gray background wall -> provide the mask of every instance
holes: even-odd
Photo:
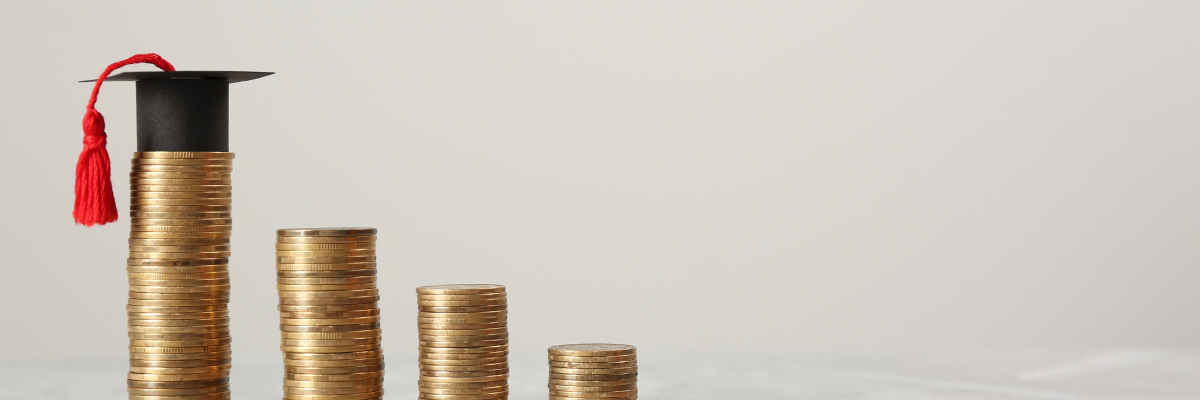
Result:
[[[732,351],[1002,347],[1194,346],[1200,343],[1200,207],[1200,50],[1200,3],[1063,1],[921,2],[492,2],[366,3],[0,2],[0,181],[5,224],[0,231],[0,358],[118,357],[125,355],[125,220],[92,230],[72,224],[73,177],[89,84],[107,64],[139,52],[158,52],[181,69],[268,70],[278,75],[232,87],[232,147],[236,153],[232,314],[237,354],[272,357],[278,354],[272,251],[274,228],[361,225],[379,227],[386,348],[415,350],[415,286],[444,283],[493,282],[509,285],[513,353],[539,355],[547,345],[585,341],[627,342],[662,351]],[[118,205],[126,214],[128,159],[134,148],[134,86],[114,81],[103,88],[98,106],[107,118]]]

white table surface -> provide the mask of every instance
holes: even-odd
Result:
[[[770,399],[871,399],[904,400],[933,399],[1132,399],[1144,400],[1175,399],[1200,400],[1200,350],[1119,349],[1100,351],[1027,351],[891,353],[809,353],[778,355],[739,355],[661,354],[639,349],[639,398],[649,400]],[[128,365],[125,359],[102,360],[0,361],[0,399],[34,399],[91,400],[126,399],[124,376]],[[281,399],[282,363],[276,358],[235,358],[231,384],[235,399]],[[513,358],[510,399],[547,399],[546,379],[547,373],[544,359]],[[417,366],[413,355],[388,354],[385,387],[387,399],[416,399]]]

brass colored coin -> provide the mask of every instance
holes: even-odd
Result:
[[[369,268],[358,268],[347,270],[277,270],[276,274],[278,278],[343,278],[364,277],[368,276],[372,277],[377,276],[377,271],[375,268],[375,263],[369,263]],[[295,267],[295,264],[290,265]]]
[[[177,191],[166,192],[162,191],[155,192],[149,191],[131,191],[131,197],[139,200],[172,199],[198,199],[202,200],[219,199],[232,199],[232,192],[228,191],[210,191],[208,192],[194,191],[189,192]],[[153,222],[139,222],[139,224],[153,224]]]
[[[164,294],[175,293],[206,293],[226,291],[230,290],[230,285],[226,284],[221,285],[199,286],[186,286],[182,287],[166,286],[130,286],[129,289],[131,292],[154,293],[160,293]]]
[[[179,319],[197,319],[220,318],[228,318],[228,313],[227,309],[222,311],[196,312],[160,312],[156,313],[140,312],[127,312],[127,317],[134,319],[166,319],[170,320]]]
[[[277,285],[277,290],[282,291],[342,291],[353,290],[374,289],[378,288],[374,282],[369,283],[347,284],[330,284],[308,285],[291,285],[281,284]]]
[[[195,273],[178,274],[166,273],[127,273],[129,279],[148,280],[186,280],[209,279],[225,279],[229,277],[227,270],[217,272]]]
[[[301,298],[305,299],[328,298],[356,297],[371,296],[378,296],[378,289],[363,289],[361,290],[347,290],[331,291],[309,292],[291,292],[283,291],[279,292],[280,298]]]
[[[127,384],[129,388],[149,389],[173,389],[196,388],[201,388],[228,385],[228,378],[220,378],[216,379],[193,381],[169,382],[160,382],[142,381],[128,380]]]
[[[130,300],[194,300],[217,299],[227,299],[222,301],[227,304],[229,295],[228,290],[225,291],[186,293],[168,293],[142,292],[130,291],[128,296]],[[129,305],[159,305],[157,304],[136,304],[130,301]],[[183,305],[181,303],[176,305]]]
[[[289,394],[285,395],[285,400],[375,400],[382,399],[383,395],[383,391],[381,390],[376,392],[340,395],[319,395],[311,396],[295,394]]]
[[[294,380],[284,379],[284,389],[289,388],[339,388],[365,386],[376,385],[381,385],[383,381],[382,377],[378,378],[351,381],[320,381]]]
[[[504,305],[499,306],[486,306],[454,307],[444,307],[422,306],[418,306],[418,310],[421,312],[444,312],[448,313],[471,312],[502,311],[508,308]]]
[[[355,277],[333,278],[324,277],[322,278],[287,278],[281,277],[277,278],[277,284],[284,285],[339,285],[360,284],[373,283],[377,282],[377,276],[359,276]]]
[[[618,344],[588,343],[582,344],[572,344],[552,346],[548,348],[548,353],[552,355],[581,356],[607,356],[636,354],[636,347],[630,345]]]
[[[201,313],[223,311],[227,311],[229,307],[225,304],[220,305],[201,306],[181,307],[164,307],[144,306],[126,305],[127,312],[132,313]]]
[[[342,250],[371,249],[376,249],[376,242],[350,242],[348,243],[275,243],[275,249],[283,251],[319,251]]]
[[[499,390],[499,388],[507,388],[508,386],[507,381],[474,382],[456,383],[442,383],[436,382],[418,381],[418,387],[443,390],[450,389],[482,389]]]
[[[421,392],[419,399],[428,400],[480,400],[503,399],[507,399],[509,393],[506,391],[501,392],[482,394],[433,394]]]
[[[553,391],[566,392],[608,392],[629,390],[637,388],[636,382],[631,384],[602,386],[584,386],[560,385],[552,383],[548,384],[548,388]]]
[[[285,366],[310,367],[318,367],[323,368],[378,364],[383,362],[383,357],[373,357],[373,358],[342,360],[325,360],[321,361],[311,360],[298,360],[284,359]]]
[[[418,301],[472,301],[485,300],[506,299],[506,293],[499,293],[458,295],[457,294],[451,295],[418,294]]]
[[[501,324],[501,326],[506,326],[507,317],[501,317],[478,319],[446,318],[430,318],[418,317],[418,324],[429,324],[452,325],[463,325],[486,324]]]
[[[173,213],[204,213],[231,212],[231,206],[227,205],[178,205],[174,206],[168,205],[130,205],[130,212],[150,212]]]
[[[165,151],[142,151],[133,153],[133,158],[138,159],[233,159],[236,155],[231,152],[187,152]]]
[[[192,158],[134,158],[131,162],[135,165],[232,165],[232,159],[204,158],[206,159]]]
[[[130,187],[131,191],[135,193],[158,192],[170,193],[173,192],[187,193],[194,192],[220,192],[231,193],[232,186],[228,184],[220,185],[162,185],[136,184]],[[222,181],[228,179],[203,179],[206,181]],[[142,181],[147,180],[144,178],[133,178],[132,181]]]
[[[510,369],[504,368],[502,369],[484,371],[440,371],[420,370],[420,375],[434,377],[454,377],[459,378],[492,376],[508,374]]]
[[[378,310],[378,305],[372,302],[366,303],[351,304],[337,305],[278,305],[277,309],[282,312],[297,313],[314,313],[337,312],[346,312],[370,310]]]
[[[383,384],[378,384],[374,385],[369,385],[349,387],[331,388],[305,388],[284,386],[285,397],[291,394],[302,395],[331,395],[346,394],[363,393],[378,392],[383,390]]]
[[[146,374],[187,374],[212,373],[231,369],[229,364],[224,365],[192,367],[130,367],[130,372]]]
[[[357,249],[335,250],[276,250],[276,257],[321,257],[344,256],[372,256],[376,254],[376,249]]]
[[[456,329],[454,330],[443,330],[421,329],[418,330],[419,334],[423,336],[475,336],[498,335],[502,334],[506,336],[508,332],[506,327],[502,327],[500,328],[465,330]]]
[[[231,182],[231,178],[160,178],[144,177],[140,175],[132,175],[130,179],[131,190],[146,186],[167,187],[195,187],[208,186],[215,187],[213,191],[230,191]]]
[[[166,340],[171,341],[194,340],[207,339],[226,338],[231,336],[229,330],[216,330],[202,333],[169,333],[165,334],[157,333],[133,332],[128,333],[128,337],[132,340]]]
[[[500,385],[498,386],[481,387],[471,388],[446,388],[423,386],[420,387],[420,392],[424,394],[451,395],[459,394],[458,395],[480,394],[508,392],[508,385]]]
[[[363,345],[367,344],[380,343],[382,339],[378,336],[373,337],[368,337],[341,339],[330,339],[326,340],[322,339],[313,340],[305,339],[283,339],[282,344],[287,346],[318,347],[346,346],[351,345]]]
[[[498,334],[482,335],[456,336],[440,336],[420,334],[418,338],[422,341],[431,342],[471,342],[492,340],[505,339],[509,338],[507,332]]]
[[[486,329],[503,328],[507,326],[506,322],[495,322],[491,323],[461,324],[449,324],[427,323],[418,323],[418,330],[473,330]]]
[[[148,374],[128,373],[128,380],[151,381],[160,381],[173,382],[184,381],[207,380],[221,378],[225,378],[229,376],[229,370],[196,374],[180,374],[176,375],[166,374]]]
[[[176,327],[148,326],[140,326],[130,325],[126,327],[129,332],[152,333],[164,334],[173,333],[203,333],[215,331],[228,331],[228,324],[219,324],[217,325],[196,326]]]
[[[505,362],[490,364],[466,365],[447,365],[425,364],[420,364],[420,369],[424,371],[457,371],[466,372],[487,371],[508,368],[508,364],[505,360]]]
[[[364,228],[358,227],[342,228],[303,228],[281,229],[277,229],[277,236],[282,237],[290,237],[329,236],[341,237],[348,236],[373,236],[377,234],[377,228]]]
[[[365,262],[322,264],[303,263],[283,264],[277,264],[277,274],[285,273],[296,274],[304,273],[308,276],[324,276],[328,277],[347,276],[359,276],[364,274],[375,275],[376,271],[376,261]]]
[[[488,353],[466,353],[462,354],[446,353],[434,353],[419,351],[419,360],[423,361],[427,360],[432,363],[450,363],[455,362],[472,363],[479,362],[483,360],[493,360],[506,359],[508,355],[508,351],[499,351]]]
[[[499,306],[506,305],[507,301],[504,299],[499,299],[497,300],[467,301],[448,301],[426,300],[418,300],[418,306],[431,307],[450,307],[473,306]]]
[[[281,236],[277,237],[277,243],[284,244],[288,243],[295,244],[335,243],[348,243],[371,242],[376,242],[378,236],[370,235],[362,235],[358,236],[343,236],[339,237],[327,236],[323,237],[313,236],[291,236],[287,237]]]
[[[636,367],[636,361],[616,362],[585,363],[579,362],[562,362],[550,361],[548,366],[558,368],[581,368],[604,369],[619,368]]]
[[[149,340],[135,339],[130,339],[130,345],[140,347],[195,347],[218,346],[231,343],[231,338],[227,336],[223,338],[211,339],[201,339],[186,341]]]
[[[277,264],[326,264],[349,263],[376,262],[376,255],[370,255],[368,256],[340,256],[318,257],[276,257]],[[278,265],[277,268],[282,269]]]
[[[606,400],[637,400],[639,396],[635,395],[624,397],[614,397],[603,399]],[[557,396],[552,395],[547,398],[550,400],[579,400],[578,398]]]
[[[205,232],[226,232],[227,238],[232,225],[226,224],[221,225],[131,225],[131,232],[157,232],[180,233]]]
[[[419,375],[419,382],[438,383],[469,383],[492,382],[507,382],[508,377],[508,373],[504,373],[500,374],[474,377],[449,377],[433,376]]]
[[[176,173],[185,172],[232,172],[232,165],[157,165],[133,164],[131,167],[131,172],[172,172]]]
[[[176,396],[152,396],[134,395],[130,394],[128,397],[129,400],[179,400],[183,399],[194,400],[227,400],[231,399],[231,395],[229,391],[215,393],[202,395],[178,397]]]
[[[180,267],[219,266],[223,268],[228,264],[228,258],[217,258],[213,259],[185,259],[173,260],[151,259],[127,259],[127,266],[150,267],[160,268],[165,267]],[[166,272],[164,271],[129,271],[132,272]],[[185,271],[188,272],[210,272],[208,271]]]
[[[131,251],[128,253],[130,258],[149,259],[185,259],[208,258],[226,258],[230,256],[230,251],[196,252],[175,252],[171,253],[165,252],[139,252]]]
[[[502,344],[500,345],[477,347],[464,347],[442,348],[421,348],[422,357],[432,358],[423,354],[479,354],[501,352],[507,352],[508,350],[507,344]]]
[[[573,374],[563,374],[552,372],[550,372],[549,377],[551,380],[574,381],[601,381],[608,380],[613,381],[634,379],[638,375],[636,372],[632,373],[616,375],[594,374],[581,375]]]
[[[618,375],[631,373],[635,373],[639,370],[635,364],[634,366],[615,368],[572,368],[550,367],[549,369],[552,373],[576,375]]]
[[[343,318],[357,318],[381,315],[378,308],[373,309],[348,311],[328,312],[317,312],[313,313],[305,312],[280,312],[280,318],[297,319],[320,319]]]
[[[163,361],[149,360],[144,360],[130,359],[130,366],[137,367],[166,367],[168,368],[214,366],[230,364],[231,358],[225,358],[223,359],[210,359],[188,360]]]
[[[212,352],[192,353],[164,354],[160,353],[130,353],[130,359],[167,361],[189,360],[206,359],[225,359],[230,358],[231,352],[227,350],[225,351]]]
[[[228,304],[228,297],[217,297],[213,298],[193,299],[180,300],[176,299],[151,300],[147,299],[138,299],[132,298],[128,300],[127,306],[154,307],[190,307],[213,306],[224,306]]]
[[[221,238],[226,239],[230,238],[230,232],[153,232],[131,231],[129,237],[133,239],[192,239]]]
[[[469,294],[494,293],[505,292],[504,286],[491,284],[454,284],[452,285],[438,285],[417,287],[417,294]]]
[[[328,375],[316,374],[297,374],[285,373],[285,379],[290,380],[326,381],[352,381],[379,378],[383,376],[383,371],[374,371],[370,372],[367,372],[348,374]]]
[[[230,350],[231,344],[225,344],[223,345],[192,347],[157,347],[129,346],[129,351],[132,353],[169,354],[195,353],[214,352]]]
[[[508,312],[507,310],[492,310],[494,311],[476,312],[423,312],[425,311],[418,312],[418,318],[434,318],[457,319],[471,319],[502,318],[507,316]]]
[[[185,212],[130,212],[129,217],[137,219],[196,219],[205,220],[219,218],[231,218],[231,212],[195,212],[191,213]],[[164,240],[143,239],[139,240],[131,239],[129,243],[143,245],[198,245],[221,244],[229,244],[228,237],[223,240],[219,239],[174,239]]]
[[[358,352],[379,349],[380,347],[380,343],[374,343],[374,344],[343,346],[323,346],[319,347],[313,346],[281,346],[281,350],[287,352],[310,353],[337,353]]]
[[[281,335],[284,340],[290,339],[307,340],[334,340],[360,338],[375,337],[381,335],[381,329],[372,329],[370,330],[351,331],[341,332],[281,332]]]
[[[229,284],[229,280],[226,276],[222,278],[204,279],[171,279],[167,280],[151,279],[139,279],[133,278],[129,279],[130,286],[205,286],[224,285]]]
[[[128,393],[132,395],[161,396],[190,396],[214,393],[225,392],[229,392],[229,384],[215,386],[194,388],[166,389],[160,389],[128,388]]]
[[[201,199],[157,199],[133,198],[129,201],[131,205],[150,205],[167,206],[176,205],[180,206],[199,205],[231,205],[233,201],[229,198]]]
[[[331,375],[346,374],[381,371],[385,368],[383,362],[374,364],[340,367],[311,367],[285,366],[285,373],[298,374],[314,374]]]
[[[138,226],[168,226],[172,227],[187,226],[199,226],[228,225],[232,224],[232,218],[208,218],[204,219],[198,218],[131,218],[131,224]],[[227,247],[223,249],[201,250],[189,250],[192,251],[228,250],[228,243],[217,245]],[[158,250],[146,249],[141,251],[166,251],[177,252],[181,250]],[[136,246],[147,247],[146,245],[131,244],[131,246]],[[180,246],[170,246],[174,248]]]
[[[574,399],[583,398],[625,398],[637,395],[637,388],[634,389],[604,392],[587,392],[565,391],[550,390],[550,396],[555,397],[562,397]]]
[[[314,326],[280,325],[280,329],[285,332],[318,332],[322,333],[333,332],[345,332],[367,330],[380,329],[380,324],[376,321],[375,323],[371,323],[352,325],[338,325]]]
[[[133,170],[129,174],[130,178],[170,179],[227,179],[231,178],[232,173],[227,171],[205,171],[183,172],[144,171]]]
[[[288,360],[327,361],[336,360],[352,360],[381,357],[383,356],[382,350],[378,349],[373,350],[343,353],[300,353],[296,352],[284,353],[285,363]]]
[[[450,348],[473,347],[487,347],[504,344],[508,344],[508,339],[498,339],[494,340],[464,341],[419,341],[419,345],[421,346],[437,348]]]
[[[227,274],[228,270],[226,265],[191,266],[181,267],[145,266],[135,266],[131,265],[126,268],[128,273],[133,274],[206,274],[210,273],[221,274]]]
[[[418,358],[419,365],[442,366],[473,366],[490,364],[503,363],[507,363],[507,356],[500,356],[502,357],[488,358],[483,358],[467,360],[448,360],[424,358]]]

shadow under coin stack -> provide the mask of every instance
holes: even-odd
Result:
[[[632,345],[591,343],[593,344],[571,344],[548,347],[548,354],[550,369],[549,387],[551,400],[616,400],[637,399],[637,379],[636,348]]]
[[[127,307],[130,343],[130,370],[127,383],[130,399],[194,399],[217,400],[230,398],[228,380],[231,353],[227,306],[230,286],[227,267],[229,254],[231,190],[230,181],[233,152],[136,152],[132,161],[130,254],[127,267],[130,289]]]
[[[284,398],[302,400],[358,400],[382,398],[384,369],[376,277],[376,228],[315,228],[311,229],[281,229],[277,231],[277,288],[279,293],[282,342],[285,368]]]
[[[508,399],[508,345],[506,292],[503,285],[454,285],[426,286],[417,288],[418,299],[419,361],[420,374],[419,379],[420,399],[433,400],[463,400]]]

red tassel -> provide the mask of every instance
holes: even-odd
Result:
[[[150,63],[165,71],[175,71],[171,64],[156,54],[149,53],[136,55],[122,61],[112,64],[100,75],[94,86],[83,121],[84,138],[83,142],[84,146],[77,163],[75,189],[75,202],[73,214],[76,223],[89,226],[117,221],[117,211],[111,181],[111,167],[110,160],[106,147],[106,134],[103,116],[94,108],[100,87],[109,74],[118,68],[131,64],[142,63]]]

